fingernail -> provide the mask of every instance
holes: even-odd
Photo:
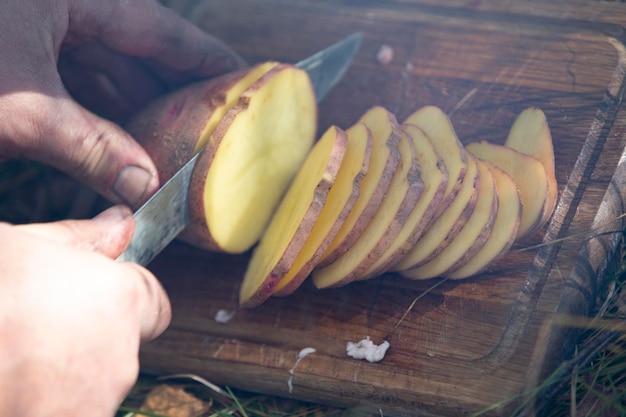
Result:
[[[120,172],[114,184],[113,191],[121,200],[132,207],[134,207],[143,202],[147,194],[153,187],[156,181],[156,178],[144,169],[133,165],[129,165]]]
[[[127,207],[123,205],[116,205],[105,210],[94,217],[94,220],[105,222],[117,222],[125,219],[132,216],[132,211]]]

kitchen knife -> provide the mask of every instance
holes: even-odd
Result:
[[[192,171],[200,152],[188,162],[168,181],[134,214],[135,224],[135,230],[130,244],[116,260],[134,262],[145,266],[172,241],[189,223],[188,189]],[[321,51],[297,63],[296,66],[306,71],[312,82],[317,101],[321,101],[343,76],[351,63],[361,43],[362,33],[357,32]]]

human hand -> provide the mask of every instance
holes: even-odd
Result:
[[[244,65],[242,60],[220,41],[208,35],[152,0],[136,0],[131,2],[74,0],[4,0],[0,6],[0,58],[0,159],[23,157],[38,160],[64,170],[96,190],[111,201],[136,207],[148,198],[159,185],[155,167],[145,151],[126,133],[112,121],[121,123],[150,100],[171,88],[194,79],[209,77],[240,68]],[[107,118],[98,117],[77,103],[75,99]]]
[[[159,335],[170,322],[171,312],[167,296],[154,276],[138,264],[114,262],[129,241],[135,227],[129,209],[117,205],[91,220],[69,221],[46,224],[15,226],[0,223],[0,288],[0,417],[10,416],[31,417],[87,415],[97,417],[112,416],[136,380],[138,372],[138,350],[141,341],[148,341]]]

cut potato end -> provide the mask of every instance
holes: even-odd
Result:
[[[273,68],[279,64],[271,61],[258,64],[246,71],[243,76],[228,89],[219,96],[219,100],[222,104],[217,106],[210,115],[194,149],[194,154],[205,147],[213,131],[225,115],[227,111],[231,109],[238,101],[243,92],[247,89],[262,76]]]
[[[138,143],[140,143],[153,160],[157,168],[160,181],[163,183],[170,179],[204,144],[207,130],[223,117],[224,111],[231,107],[245,88],[261,77],[264,71],[277,64],[273,63],[264,63],[254,67],[190,84],[161,97],[151,103],[135,115],[124,127]]]
[[[359,197],[345,221],[333,240],[322,256],[319,262],[320,267],[330,264],[350,248],[370,222],[384,198],[391,183],[394,173],[397,169],[400,161],[400,154],[398,150],[398,145],[401,136],[395,116],[383,108],[378,106],[370,109],[357,121],[366,125],[372,134],[373,145],[369,169],[361,184]]]
[[[350,212],[357,200],[360,190],[360,183],[368,171],[372,148],[372,136],[369,129],[363,123],[358,123],[346,131],[347,137],[347,149],[345,154],[335,182],[330,189],[326,202],[309,235],[303,248],[298,254],[289,270],[282,278],[275,289],[274,295],[283,296],[290,294],[297,289],[314,268]]]
[[[277,284],[291,268],[295,259],[304,246],[323,208],[331,188],[335,181],[347,148],[347,139],[344,131],[336,127],[330,127],[314,146],[280,204],[258,246],[254,251],[244,277],[239,296],[240,305],[247,307],[254,307],[265,301],[274,291]]]
[[[555,168],[555,158],[551,132],[545,115],[542,110],[535,108],[530,108],[523,111],[516,119],[508,135],[505,145],[518,151],[537,158],[543,165],[545,169],[548,181],[548,198],[544,207],[541,221],[539,227],[543,226],[550,218],[556,206],[558,186],[556,179]]]
[[[442,251],[461,229],[474,210],[476,203],[480,181],[480,175],[475,159],[468,154],[467,161],[467,170],[462,184],[454,200],[447,206],[442,208],[442,213],[431,224],[426,231],[409,252],[397,263],[391,268],[395,271],[399,271],[414,268],[429,261]]]
[[[460,279],[469,277],[480,273],[506,253],[515,240],[522,213],[522,206],[517,185],[507,173],[495,166],[483,161],[484,164],[488,164],[494,177],[496,184],[498,203],[498,210],[489,237],[481,249],[457,269],[446,272],[444,276],[450,279]]]
[[[398,147],[401,157],[400,164],[394,175],[386,196],[370,223],[351,247],[332,263],[322,268],[316,268],[312,274],[313,283],[317,288],[337,287],[359,279],[362,273],[368,269],[389,246],[401,231],[415,204],[418,200],[423,190],[423,185],[420,175],[420,168],[415,159],[415,149],[408,135],[402,135]]]
[[[467,167],[467,157],[464,148],[459,140],[454,128],[448,116],[439,108],[435,106],[425,106],[410,115],[402,124],[405,125],[413,125],[420,128],[431,142],[436,152],[442,160],[447,170],[448,181],[444,195],[445,201],[442,203],[447,206],[455,197],[463,181]]]
[[[406,133],[413,142],[415,149],[417,161],[421,169],[421,180],[424,185],[424,189],[419,199],[413,208],[403,228],[396,238],[383,254],[378,257],[374,264],[363,273],[360,279],[372,278],[385,272],[402,258],[415,244],[437,213],[438,208],[444,196],[448,180],[447,174],[443,162],[434,149],[431,143],[420,128],[412,125],[405,125],[402,130]]]
[[[476,204],[472,213],[459,232],[436,257],[418,267],[400,272],[402,276],[412,279],[427,279],[440,276],[450,269],[463,264],[477,252],[485,243],[490,234],[492,226],[496,216],[498,205],[495,180],[488,165],[477,161],[480,180]]]
[[[308,75],[296,67],[281,64],[273,68],[247,89],[241,96],[238,104],[230,109],[215,129],[207,145],[210,149],[202,154],[194,170],[191,182],[198,181],[202,188],[202,202],[198,207],[190,204],[191,214],[206,219],[208,231],[218,247],[229,253],[243,253],[258,241],[281,198],[309,152],[313,143],[316,129],[316,100]]]
[[[538,159],[508,147],[482,141],[468,144],[466,149],[477,157],[493,164],[506,172],[513,178],[519,189],[522,205],[522,215],[516,239],[521,238],[535,231],[540,227],[545,205],[549,197],[547,175],[543,165]]]

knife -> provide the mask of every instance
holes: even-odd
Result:
[[[134,262],[145,266],[173,240],[190,223],[188,199],[188,190],[192,171],[201,152],[195,155],[142,206],[134,213],[135,227],[134,234],[129,245],[116,260]],[[320,102],[325,96],[341,79],[350,65],[360,45],[363,36],[361,32],[357,32],[301,61],[294,65],[306,71],[310,78],[313,86],[317,101]]]

